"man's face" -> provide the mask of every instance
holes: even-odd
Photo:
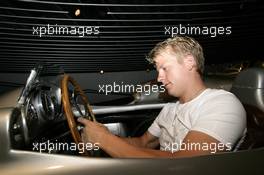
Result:
[[[187,68],[184,63],[184,59],[180,64],[177,59],[179,59],[177,55],[173,54],[167,50],[165,50],[158,54],[155,58],[155,60],[156,68],[158,72],[158,76],[157,80],[163,84],[167,90],[169,94],[176,97],[180,97],[185,89],[186,88],[186,84],[188,80],[188,73]]]

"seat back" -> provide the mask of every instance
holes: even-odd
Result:
[[[241,72],[236,78],[231,88],[231,92],[237,96],[244,106],[247,113],[247,131],[246,136],[244,140],[239,149],[250,149],[264,146],[264,69],[258,68],[251,68]]]

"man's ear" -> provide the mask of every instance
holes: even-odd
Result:
[[[184,63],[187,69],[190,71],[196,66],[196,63],[194,57],[191,55],[189,54],[185,56],[183,62],[184,60]]]

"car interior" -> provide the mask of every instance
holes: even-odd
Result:
[[[67,94],[69,92],[69,106],[63,106],[63,91],[61,79],[67,75],[63,74],[48,79],[44,76],[41,76],[43,67],[38,65],[31,73],[27,81],[28,83],[23,89],[17,102],[19,104],[13,111],[10,120],[10,133],[11,148],[13,149],[33,151],[39,152],[39,150],[33,150],[34,145],[41,143],[43,144],[48,142],[53,143],[64,143],[81,142],[81,140],[75,140],[69,129],[69,123],[72,122],[76,125],[76,119],[80,116],[93,116],[92,107],[89,109],[85,109],[85,104],[89,104],[88,100],[84,102],[83,99],[86,100],[86,95],[82,90],[78,91],[70,84],[65,85]],[[148,128],[158,114],[165,101],[169,99],[171,101],[176,99],[171,98],[165,99],[166,95],[165,93],[161,94],[154,93],[147,97],[143,94],[130,94],[132,100],[128,101],[126,105],[124,102],[123,107],[132,109],[120,110],[119,103],[120,100],[114,100],[107,102],[112,104],[110,111],[106,111],[103,109],[99,109],[105,106],[105,102],[96,104],[93,109],[96,121],[105,124],[112,133],[121,137],[132,137],[141,136]],[[71,155],[79,155],[79,150],[52,150],[44,149],[42,152]],[[156,102],[164,102],[159,104],[159,106],[155,107],[156,103],[153,99],[151,103],[143,103],[160,95],[164,99],[156,99]],[[73,114],[73,118],[69,121],[64,109],[69,109]],[[96,152],[96,156],[104,157],[108,156],[101,150]],[[76,86],[79,86],[77,82],[72,79],[76,84]],[[84,98],[80,95],[82,91]],[[144,107],[144,105],[149,105],[149,107]],[[85,114],[88,110],[90,114]],[[33,77],[34,73],[36,72],[34,79]],[[81,90],[81,87],[76,88]]]
[[[12,149],[26,150],[33,151],[33,146],[37,143],[45,143],[48,141],[52,143],[70,143],[75,141],[71,134],[61,100],[61,94],[57,93],[61,91],[61,84],[52,82],[40,76],[35,79],[30,88],[25,94],[26,104],[21,108],[14,108],[10,123],[10,136]],[[264,145],[263,137],[264,131],[263,124],[263,88],[264,70],[260,68],[250,68],[243,71],[235,78],[230,91],[237,96],[244,106],[247,114],[247,131],[244,137],[240,139],[234,151],[247,150],[263,147]],[[159,113],[162,106],[155,108],[145,108],[137,110],[106,112],[96,112],[96,108],[100,107],[100,103],[94,107],[96,121],[105,124],[112,133],[121,137],[132,137],[141,136],[149,127]],[[70,107],[74,114],[74,121],[79,116],[83,116],[85,112],[84,107],[84,102],[75,97],[70,100],[72,106]],[[54,149],[51,151],[48,149],[44,149],[43,152],[62,154],[79,155],[78,150],[72,151],[58,150]],[[173,102],[178,100],[174,98],[169,98],[166,93],[157,94],[153,93],[152,96],[159,96],[163,98],[157,102]],[[137,104],[142,104],[149,101],[143,98],[134,98],[134,100],[126,105]],[[106,153],[100,150],[92,155],[102,157],[109,157]],[[70,96],[76,95],[75,90],[69,90]],[[21,115],[26,115],[24,117],[26,125],[24,127]],[[132,96],[141,96],[139,93]],[[56,77],[55,82],[59,79]],[[115,100],[111,102],[114,104]],[[27,111],[24,113],[20,111]],[[38,152],[40,150],[34,150]]]

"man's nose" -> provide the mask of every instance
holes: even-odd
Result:
[[[162,81],[164,78],[164,74],[161,70],[160,72],[159,70],[157,80],[158,82],[162,82]]]

